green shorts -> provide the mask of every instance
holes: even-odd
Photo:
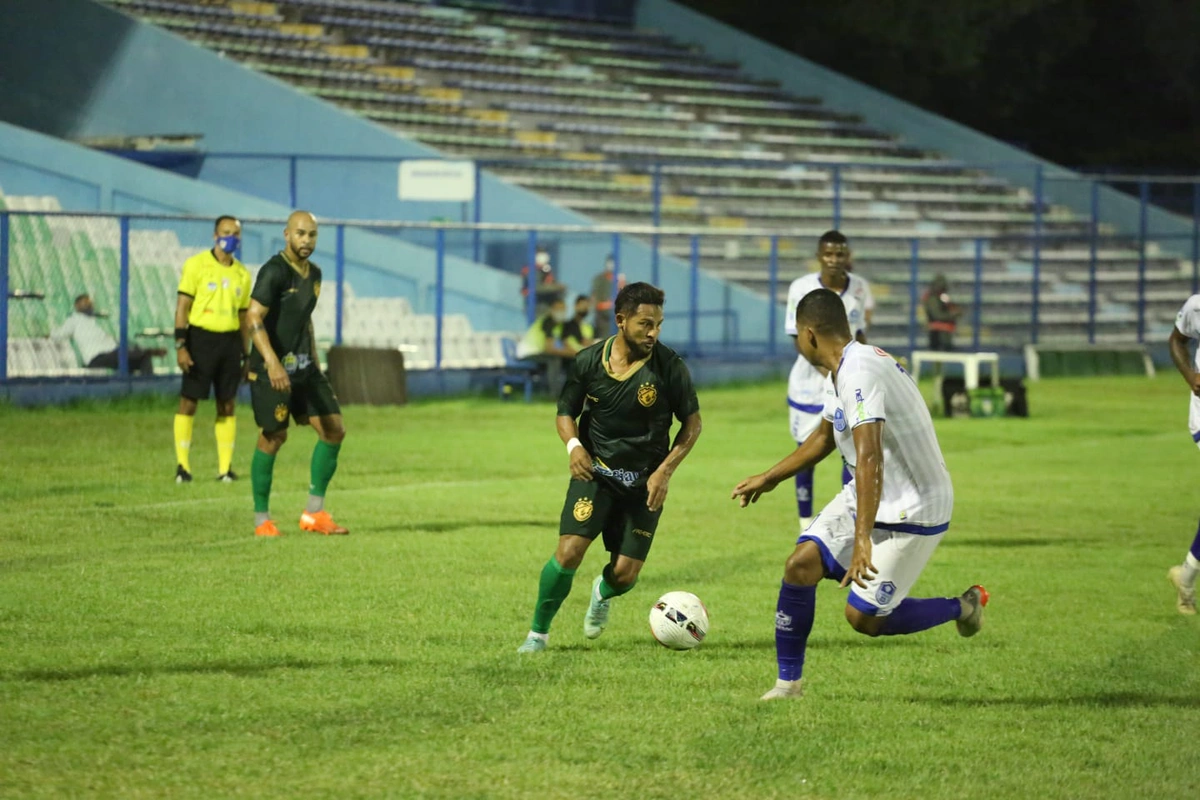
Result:
[[[572,479],[568,487],[561,517],[560,535],[573,534],[593,540],[602,533],[605,550],[644,562],[648,555],[662,510],[651,512],[646,505],[648,494],[645,485],[632,489],[619,488],[604,480],[582,481]]]
[[[280,392],[272,387],[266,369],[253,373],[250,383],[252,404],[256,423],[266,434],[274,433],[289,427],[289,416],[301,425],[307,424],[310,417],[321,417],[342,413],[331,385],[324,374],[316,369],[291,375],[291,392]]]

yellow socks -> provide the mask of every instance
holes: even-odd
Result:
[[[176,414],[174,418],[174,432],[176,459],[178,465],[182,466],[184,470],[190,473],[190,451],[193,429],[194,417],[180,414]]]
[[[230,471],[236,439],[236,416],[218,417],[214,426],[217,445],[219,466],[217,475],[224,475]]]

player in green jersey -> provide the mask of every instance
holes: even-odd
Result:
[[[615,302],[616,334],[577,353],[558,403],[557,431],[567,450],[571,477],[562,511],[558,548],[542,570],[531,631],[517,652],[539,652],[546,648],[551,621],[571,589],[573,577],[592,541],[600,535],[611,558],[594,582],[584,624],[584,636],[597,639],[607,626],[611,599],[629,591],[635,584],[653,540],[672,474],[691,450],[701,431],[699,405],[688,369],[678,354],[658,342],[663,316],[664,292],[648,283],[633,283],[622,288]],[[672,444],[670,434],[673,417],[682,423]]]
[[[336,469],[338,456],[345,432],[340,408],[329,381],[321,371],[311,319],[321,288],[321,269],[309,261],[317,240],[317,222],[311,213],[299,210],[290,214],[284,233],[286,248],[266,262],[257,275],[247,316],[254,347],[249,360],[249,379],[256,422],[261,430],[251,467],[256,536],[280,536],[279,531],[268,512],[275,457],[286,440],[290,417],[300,424],[311,424],[319,436],[311,460],[311,480],[307,506],[300,518],[300,529],[328,535],[345,535],[349,531],[335,522],[323,506],[326,489]]]

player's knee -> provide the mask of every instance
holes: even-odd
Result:
[[[338,445],[342,443],[346,435],[346,430],[344,425],[338,424],[330,426],[325,429],[325,440],[331,444]]]
[[[867,614],[848,604],[845,608],[845,616],[847,621],[855,631],[873,637],[878,636],[886,618]]]
[[[178,414],[186,416],[194,416],[198,407],[198,402],[194,399],[181,396],[180,398]]]
[[[287,440],[289,431],[285,428],[282,430],[270,433],[263,432],[260,436],[258,444],[258,449],[270,455],[276,455]]]
[[[612,574],[617,584],[617,588],[624,589],[632,586],[637,581],[640,570],[641,563],[618,559],[617,563],[612,566]]]
[[[812,542],[805,542],[796,548],[785,563],[784,580],[791,585],[800,586],[816,586],[825,574],[819,551]]]
[[[231,399],[227,400],[217,400],[217,416],[222,417],[227,417],[235,415],[235,399]]]
[[[577,569],[582,562],[590,541],[583,537],[571,535],[561,535],[555,554],[555,558],[561,567],[568,569]]]

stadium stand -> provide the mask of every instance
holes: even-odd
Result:
[[[112,5],[295,86],[451,155],[492,161],[493,172],[601,223],[646,224],[652,211],[657,161],[662,223],[725,230],[764,227],[795,238],[780,249],[781,301],[789,278],[809,270],[810,243],[831,224],[835,180],[839,186],[841,227],[853,240],[856,263],[878,288],[872,339],[890,347],[909,342],[909,238],[920,237],[922,279],[943,271],[958,297],[971,296],[975,239],[986,238],[980,341],[990,346],[1021,344],[1028,339],[1034,255],[1028,240],[1038,224],[1045,238],[1039,252],[1040,338],[1078,341],[1088,316],[1089,223],[1062,206],[1035,207],[1032,195],[992,176],[907,145],[823,104],[820,98],[790,96],[770,82],[745,78],[736,64],[720,62],[659,32],[633,30],[609,24],[521,15],[478,4],[389,3],[366,0],[280,0],[269,2],[190,0],[105,0]],[[1109,241],[1098,255],[1096,341],[1128,341],[1135,336],[1139,253],[1132,242],[1116,247]],[[1161,251],[1147,257],[1147,334],[1167,330],[1180,298],[1190,291],[1190,264]],[[767,242],[708,237],[701,252],[705,270],[766,292]],[[665,252],[686,258],[691,244],[680,236],[660,239]]]

